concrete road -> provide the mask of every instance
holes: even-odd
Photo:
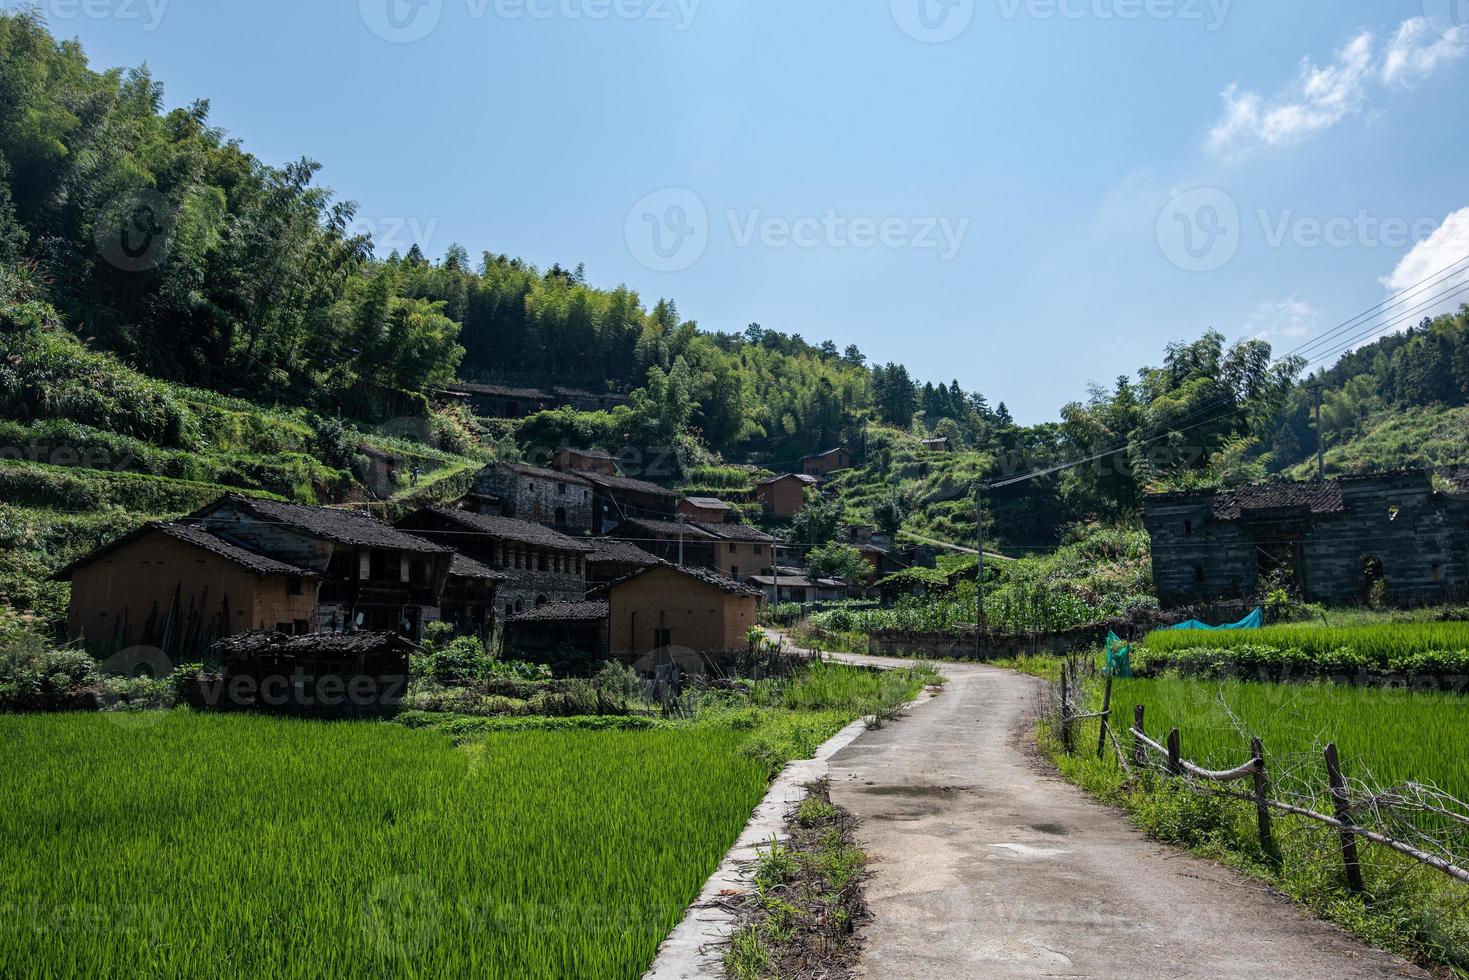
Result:
[[[1052,773],[1026,749],[1042,682],[992,667],[945,665],[948,690],[896,723],[864,735],[831,759],[832,799],[860,817],[859,837],[873,861],[867,895],[875,918],[867,930],[861,975],[882,980],[1034,977],[1243,978],[1330,978],[1427,977],[1426,973],[1395,957],[1373,950],[1242,876],[1146,838],[1120,813],[1099,805]]]

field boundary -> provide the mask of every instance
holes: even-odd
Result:
[[[831,758],[858,739],[867,729],[867,718],[857,718],[820,746],[811,758],[793,761],[775,778],[741,833],[674,930],[665,938],[643,980],[684,980],[688,978],[723,976],[721,945],[739,924],[735,913],[721,902],[721,893],[730,890],[744,891],[750,883],[744,871],[755,861],[757,848],[768,846],[771,840],[784,837],[786,813],[806,797],[808,785],[828,776]],[[905,712],[934,698],[926,691],[903,707]]]

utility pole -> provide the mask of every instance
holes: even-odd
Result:
[[[1315,408],[1315,424],[1317,439],[1318,480],[1324,481],[1325,477],[1324,470],[1324,432],[1322,428],[1322,391],[1320,382],[1316,382],[1310,385],[1314,396]]]
[[[679,512],[677,521],[678,525],[678,567],[684,567],[684,529],[685,515]]]
[[[985,623],[984,594],[984,535],[983,512],[983,481],[976,485],[975,509],[977,529],[976,628],[976,655],[982,654],[983,634]]]

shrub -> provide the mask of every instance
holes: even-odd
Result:
[[[17,711],[44,711],[84,709],[95,706],[95,689],[101,680],[96,662],[83,650],[73,647],[55,647],[43,638],[26,630],[12,629],[0,637],[0,710]]]

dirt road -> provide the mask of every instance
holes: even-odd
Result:
[[[862,975],[876,979],[1058,977],[1334,978],[1427,977],[1410,964],[1367,947],[1238,874],[1149,841],[1119,813],[1097,804],[1050,772],[1025,749],[1026,718],[1037,702],[1040,681],[988,667],[945,665],[948,690],[897,723],[863,735],[831,760],[832,798],[861,818],[859,836],[874,861],[867,893],[875,918],[867,932]]]

